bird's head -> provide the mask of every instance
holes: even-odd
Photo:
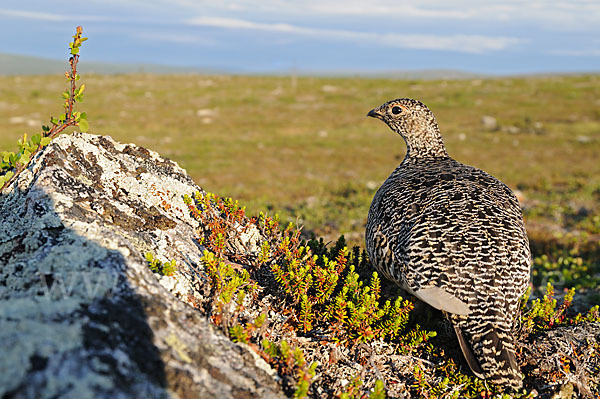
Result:
[[[408,155],[416,157],[437,156],[448,156],[444,146],[435,117],[428,107],[420,101],[407,98],[400,98],[385,103],[379,107],[372,109],[367,115],[381,120],[387,124],[391,129],[401,135],[406,142],[408,149]]]
[[[387,124],[390,128],[404,137],[422,130],[433,128],[437,131],[437,123],[433,114],[425,104],[417,100],[406,98],[402,98],[386,102],[381,106],[370,111],[367,115],[381,120]]]

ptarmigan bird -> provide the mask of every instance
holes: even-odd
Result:
[[[366,230],[366,248],[373,266],[381,273],[427,304],[443,311],[454,327],[460,346],[469,366],[475,375],[497,384],[515,389],[522,387],[522,379],[516,359],[513,329],[519,310],[519,301],[529,284],[531,258],[528,240],[518,200],[510,189],[499,180],[479,169],[459,163],[448,155],[434,115],[427,106],[416,100],[403,98],[390,101],[370,111],[368,116],[380,119],[405,140],[407,147],[406,157],[378,190],[370,207]]]

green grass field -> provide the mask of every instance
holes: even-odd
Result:
[[[456,159],[488,171],[518,191],[525,210],[526,222],[536,255],[550,254],[549,268],[555,268],[560,256],[585,256],[584,264],[592,274],[598,271],[598,239],[600,229],[600,75],[436,81],[413,81],[385,79],[286,77],[126,75],[116,76],[83,75],[81,82],[86,84],[86,97],[79,110],[87,112],[91,133],[109,135],[118,140],[142,145],[178,162],[204,190],[237,199],[246,204],[250,213],[262,210],[281,214],[283,220],[298,221],[308,231],[332,240],[344,233],[351,244],[361,244],[368,207],[376,189],[404,157],[404,141],[380,122],[365,116],[369,110],[392,98],[411,97],[424,101],[435,113],[450,154]],[[26,77],[0,77],[0,150],[13,150],[17,139],[25,132],[36,133],[49,116],[62,113],[60,95],[65,85],[63,76],[30,76]],[[483,115],[495,116],[501,128],[497,131],[485,131],[481,121]]]

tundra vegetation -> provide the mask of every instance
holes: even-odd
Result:
[[[340,398],[385,397],[387,382],[375,375],[340,375],[340,358],[353,356],[369,363],[368,343],[383,342],[393,355],[419,358],[436,366],[433,375],[416,362],[405,385],[410,394],[432,397],[494,397],[503,391],[472,376],[450,354],[444,329],[431,320],[414,317],[413,303],[371,269],[361,246],[368,207],[376,189],[403,157],[404,143],[383,126],[369,123],[363,114],[384,99],[401,96],[421,99],[434,110],[452,157],[492,173],[516,190],[522,204],[534,256],[531,289],[522,300],[518,337],[521,343],[545,330],[588,322],[600,322],[597,285],[600,278],[600,162],[600,77],[596,75],[527,77],[439,81],[414,81],[390,79],[244,76],[87,75],[86,85],[78,85],[77,67],[81,42],[86,41],[79,26],[69,46],[68,88],[62,95],[64,112],[43,126],[41,116],[60,90],[56,76],[0,77],[0,148],[9,150],[0,153],[0,187],[9,184],[26,166],[30,159],[57,134],[88,129],[87,114],[74,110],[85,89],[90,98],[85,105],[93,120],[91,132],[108,134],[121,141],[135,141],[178,161],[204,189],[221,194],[191,193],[185,199],[189,212],[205,226],[196,239],[203,244],[207,295],[195,305],[233,340],[250,346],[276,370],[286,393],[293,397],[319,396],[323,392]],[[257,230],[261,238],[260,253],[248,254],[235,245],[240,233]],[[177,269],[176,261],[161,263],[150,252],[145,256],[153,272],[171,276]],[[339,349],[340,356],[318,354],[314,344]],[[336,378],[348,379],[344,386],[329,393],[324,388]],[[556,375],[574,368],[574,359],[563,358]],[[516,396],[532,397],[525,370],[526,389]],[[591,352],[577,356],[600,356],[598,345]],[[32,136],[23,131],[42,125]],[[598,396],[598,385],[588,387]],[[228,195],[246,203],[246,208]]]

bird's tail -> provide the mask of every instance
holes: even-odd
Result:
[[[469,336],[462,331],[460,327],[455,324],[455,329],[461,349],[470,368],[475,375],[497,385],[514,389],[520,389],[523,383],[519,368],[516,359],[514,340],[513,336],[510,330],[505,330],[488,324],[484,330],[480,333]]]

